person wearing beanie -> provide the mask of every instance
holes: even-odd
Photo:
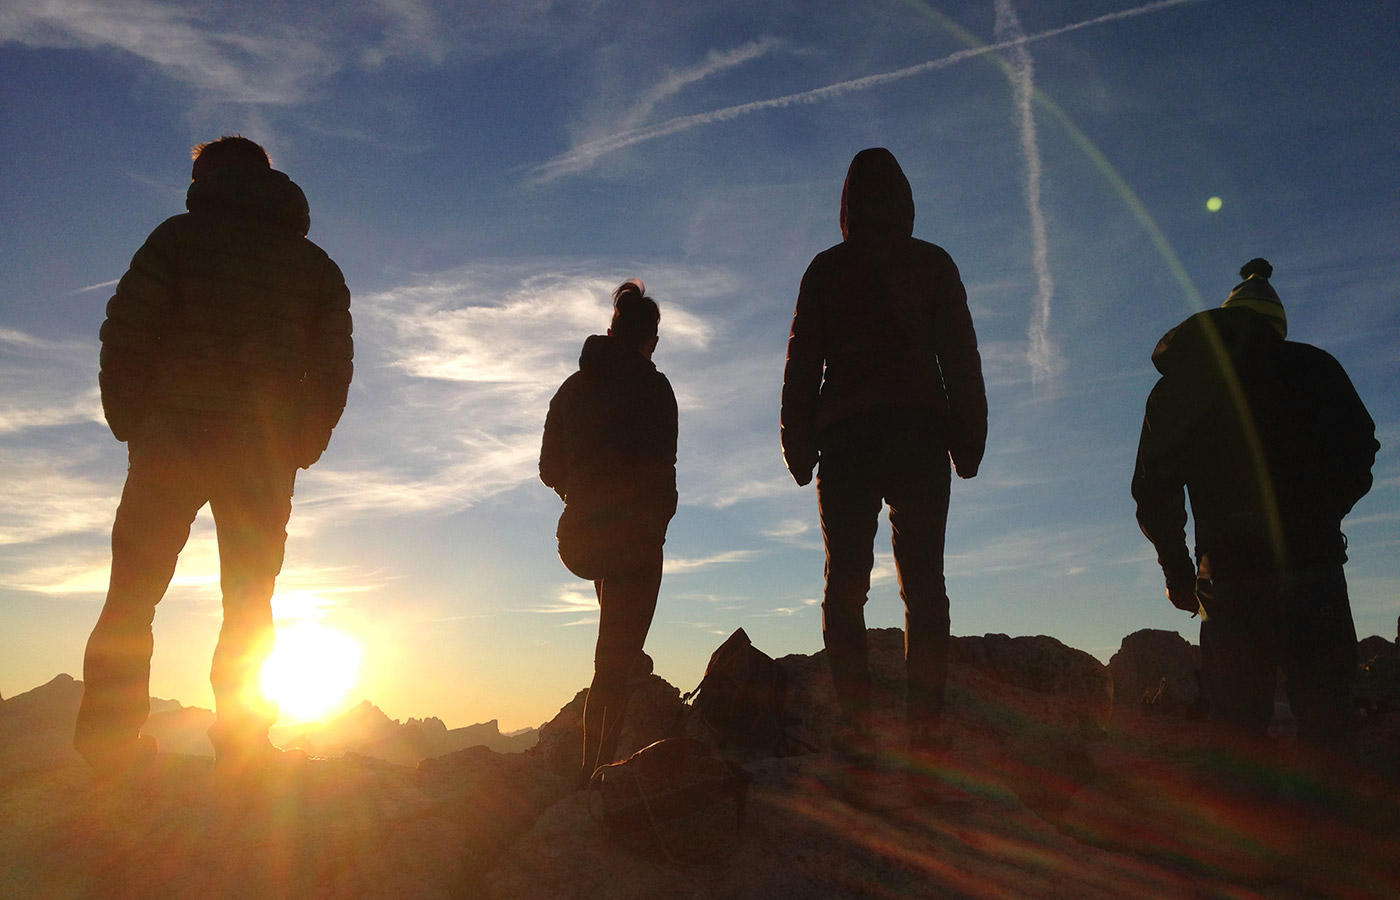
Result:
[[[216,522],[224,616],[211,668],[216,720],[210,731],[217,768],[239,771],[281,758],[267,737],[278,710],[259,690],[260,671],[274,644],[271,597],[281,568],[296,471],[319,459],[345,406],[352,370],[350,297],[341,271],[324,251],[305,238],[311,221],[302,189],[272,166],[262,146],[233,135],[195,146],[185,213],[169,218],[152,232],[118,283],[102,326],[99,383],[104,414],[115,438],[127,444],[130,465],[113,526],[111,576],[106,601],[85,650],[83,696],[76,723],[74,745],[102,778],[119,779],[148,763],[157,750],[153,739],[140,733],[149,712],[149,675],[153,644],[152,622],[198,511],[207,503]]]
[[[1157,551],[1170,601],[1181,610],[1201,615],[1202,683],[1218,740],[1262,741],[1273,714],[1276,672],[1281,667],[1302,745],[1347,745],[1353,730],[1350,690],[1355,671],[1355,633],[1343,569],[1347,556],[1342,520],[1370,488],[1377,444],[1373,420],[1340,364],[1329,353],[1307,344],[1285,340],[1287,322],[1281,302],[1269,282],[1273,269],[1264,259],[1254,259],[1241,268],[1242,281],[1219,308],[1193,315],[1159,340],[1151,359],[1161,375],[1147,401],[1132,486],[1140,527]],[[1195,553],[1187,549],[1187,498],[1194,528]]]
[[[1243,281],[1233,289],[1221,306],[1227,308],[1247,308],[1259,313],[1265,317],[1281,337],[1287,338],[1287,317],[1280,299],[1269,282],[1273,269],[1266,259],[1256,258],[1245,264],[1239,271]]]

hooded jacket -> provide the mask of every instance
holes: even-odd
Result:
[[[268,444],[297,466],[309,466],[323,451],[345,405],[352,369],[350,297],[340,270],[322,250],[307,239],[309,212],[304,194],[285,174],[263,167],[223,167],[201,175],[188,189],[185,213],[162,222],[138,250],[109,303],[102,330],[100,381],[104,413],[118,440],[179,437],[199,440],[229,436]]]
[[[539,462],[540,479],[567,503],[561,531],[572,525],[603,528],[622,521],[629,527],[622,530],[643,540],[664,541],[665,529],[677,506],[675,465],[678,427],[677,404],[669,381],[643,354],[609,335],[592,335],[585,341],[579,360],[579,371],[567,378],[550,401]]]
[[[1323,349],[1284,340],[1265,317],[1248,308],[1211,309],[1194,315],[1160,339],[1151,357],[1161,376],[1147,402],[1132,487],[1140,527],[1156,548],[1169,588],[1192,591],[1198,571],[1185,545],[1186,497],[1189,493],[1201,576],[1216,578],[1246,578],[1344,563],[1346,556],[1341,520],[1371,487],[1376,443],[1373,421],[1340,364]]]
[[[823,434],[830,426],[860,414],[888,410],[930,411],[943,423],[950,455],[961,477],[975,476],[984,452],[987,427],[987,404],[976,337],[959,271],[947,251],[912,236],[914,207],[910,186],[892,153],[879,148],[860,151],[851,163],[843,189],[840,219],[843,242],[814,257],[803,277],[790,332],[784,377],[780,426],[785,463],[799,484],[807,484],[817,462]]]

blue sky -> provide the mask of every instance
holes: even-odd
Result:
[[[313,238],[341,264],[354,297],[358,365],[347,411],[323,460],[300,478],[276,609],[282,621],[314,619],[356,636],[366,652],[357,692],[396,717],[438,715],[454,726],[498,717],[505,728],[540,724],[589,681],[596,612],[590,585],[570,577],[553,552],[559,501],[535,476],[544,408],[587,335],[606,328],[610,288],[639,275],[663,306],[658,362],[680,399],[680,508],[667,539],[667,572],[648,646],[660,675],[688,690],[721,639],[740,625],[771,655],[818,650],[822,559],[814,490],[793,485],[778,453],[777,412],[785,341],[798,282],[811,256],[837,241],[840,187],[851,155],[867,146],[889,146],[911,178],[918,236],[946,247],[962,269],[981,343],[992,414],[987,458],[977,479],[954,485],[947,557],[954,633],[1049,634],[1107,660],[1125,634],[1144,627],[1196,630],[1166,602],[1152,550],[1136,529],[1128,487],[1156,338],[1192,311],[1221,302],[1249,257],[1270,258],[1293,338],[1324,346],[1345,365],[1379,427],[1376,485],[1349,518],[1351,598],[1360,633],[1393,636],[1400,607],[1400,329],[1397,5],[968,0],[956,2],[437,2],[430,0],[175,3],[152,0],[8,0],[0,10],[0,603],[0,694],[9,696],[81,667],[82,646],[100,607],[126,454],[105,429],[96,389],[97,333],[112,286],[152,227],[183,209],[191,143],[234,132],[258,139],[310,198]],[[219,613],[212,522],[204,512],[158,615],[152,693],[203,706]],[[903,622],[884,527],[867,619],[874,626]]]

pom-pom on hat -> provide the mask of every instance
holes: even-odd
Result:
[[[1244,280],[1232,290],[1221,306],[1226,307],[1242,307],[1254,310],[1267,318],[1272,326],[1285,338],[1287,333],[1287,318],[1283,305],[1268,280],[1272,274],[1272,267],[1266,259],[1256,258],[1251,260],[1242,267],[1239,274]]]

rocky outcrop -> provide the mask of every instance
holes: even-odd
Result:
[[[78,762],[80,758],[72,748],[74,725],[82,695],[82,684],[66,674],[60,674],[42,686],[10,698],[0,705],[0,774]]]
[[[207,758],[162,752],[140,781],[98,790],[85,766],[67,762],[0,777],[0,896],[43,898],[403,897],[514,900],[701,898],[1073,897],[1078,898],[1244,896],[1274,898],[1400,896],[1400,743],[1378,730],[1366,731],[1367,765],[1310,772],[1309,791],[1283,804],[1222,787],[1198,723],[1184,716],[1108,717],[1110,668],[1050,638],[958,638],[950,668],[947,747],[938,753],[910,755],[900,732],[903,684],[902,637],[896,628],[869,633],[882,745],[881,769],[858,776],[822,751],[781,758],[750,750],[741,758],[752,779],[744,823],[731,855],[704,865],[675,865],[608,833],[594,817],[598,797],[571,788],[579,754],[583,691],[542,728],[535,749],[506,755],[478,745],[406,767],[359,756],[293,761],[256,776],[220,776]],[[650,674],[635,683],[622,752],[677,733],[706,734],[670,684]],[[835,708],[823,653],[780,659],[791,685],[789,712],[801,718],[800,731],[820,747],[828,741]],[[346,723],[410,735],[429,743],[452,731],[433,718],[396,723],[368,705]],[[0,735],[14,735],[14,701],[0,705]],[[1391,659],[1393,643],[1363,643],[1371,659]],[[52,696],[75,704],[70,678],[52,686]],[[1129,662],[1148,641],[1131,640],[1120,653]]]
[[[1199,695],[1198,673],[1200,666],[1200,652],[1198,647],[1189,643],[1178,632],[1145,628],[1124,638],[1118,651],[1107,664],[1115,686],[1114,713],[1167,713],[1187,710],[1197,702]]]

